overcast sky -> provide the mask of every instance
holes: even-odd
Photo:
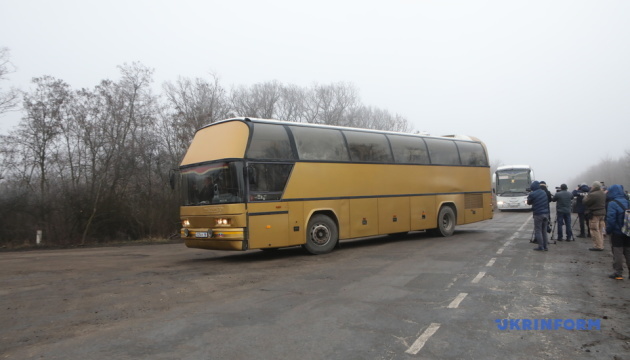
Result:
[[[95,87],[102,79],[119,79],[118,65],[136,61],[155,70],[156,85],[182,77],[206,77],[210,72],[217,74],[225,87],[271,81],[302,86],[343,82],[355,85],[363,103],[403,115],[416,129],[433,135],[462,134],[477,136],[488,146],[491,161],[507,164],[531,164],[538,178],[555,187],[574,178],[584,168],[606,158],[618,159],[630,147],[630,0],[510,1],[447,0],[331,1],[267,1],[263,0],[137,1],[0,0],[0,47],[8,47],[17,70],[0,87],[14,86],[28,91],[32,77],[47,75],[63,80],[75,89]],[[0,115],[0,133],[5,133],[18,122],[15,114]]]

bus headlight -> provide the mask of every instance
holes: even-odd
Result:
[[[190,221],[188,219],[184,219],[183,221],[182,219],[182,227],[190,227]]]
[[[231,223],[230,219],[226,218],[216,218],[215,221],[215,225],[218,226],[230,226],[231,224]]]

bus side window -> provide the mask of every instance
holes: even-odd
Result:
[[[462,165],[479,166],[487,166],[488,162],[482,145],[478,143],[475,143],[459,141],[456,143],[461,157]]]
[[[430,164],[427,148],[422,138],[417,137],[393,135],[387,135],[390,140],[394,156],[394,161],[398,163]]]
[[[426,138],[425,140],[427,144],[432,164],[449,165],[460,165],[460,160],[457,148],[454,141],[450,140],[437,139],[433,138]]]
[[[290,126],[295,141],[298,154],[300,160],[349,161],[348,152],[341,131],[336,129],[323,129],[295,126]]]
[[[280,200],[292,169],[293,164],[263,163],[253,163],[249,166],[254,169],[254,173],[256,174],[254,184],[250,178],[250,201],[259,201]]]
[[[279,160],[283,159],[290,160],[295,158],[286,129],[282,126],[274,124],[263,124],[257,123],[253,125],[252,140],[247,150],[246,157],[253,159],[272,159]]]
[[[343,132],[346,137],[348,143],[348,147],[351,155],[351,161],[362,162],[374,162],[389,163],[393,162],[391,151],[385,135],[366,132],[350,131],[344,131]]]

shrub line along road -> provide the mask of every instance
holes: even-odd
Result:
[[[190,249],[178,244],[8,252],[0,252],[0,359],[433,359],[525,358],[530,359],[630,359],[630,280],[616,281],[606,277],[612,271],[610,250],[590,253],[591,239],[553,243],[547,253],[533,252],[531,213],[496,213],[493,220],[459,227],[451,238],[432,238],[421,232],[398,237],[380,237],[344,242],[331,254],[313,256],[296,247],[275,252],[225,252]],[[496,320],[599,319],[600,330],[501,330]]]

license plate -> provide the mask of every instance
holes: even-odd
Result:
[[[197,232],[195,235],[195,237],[200,238],[208,238],[208,232]]]

